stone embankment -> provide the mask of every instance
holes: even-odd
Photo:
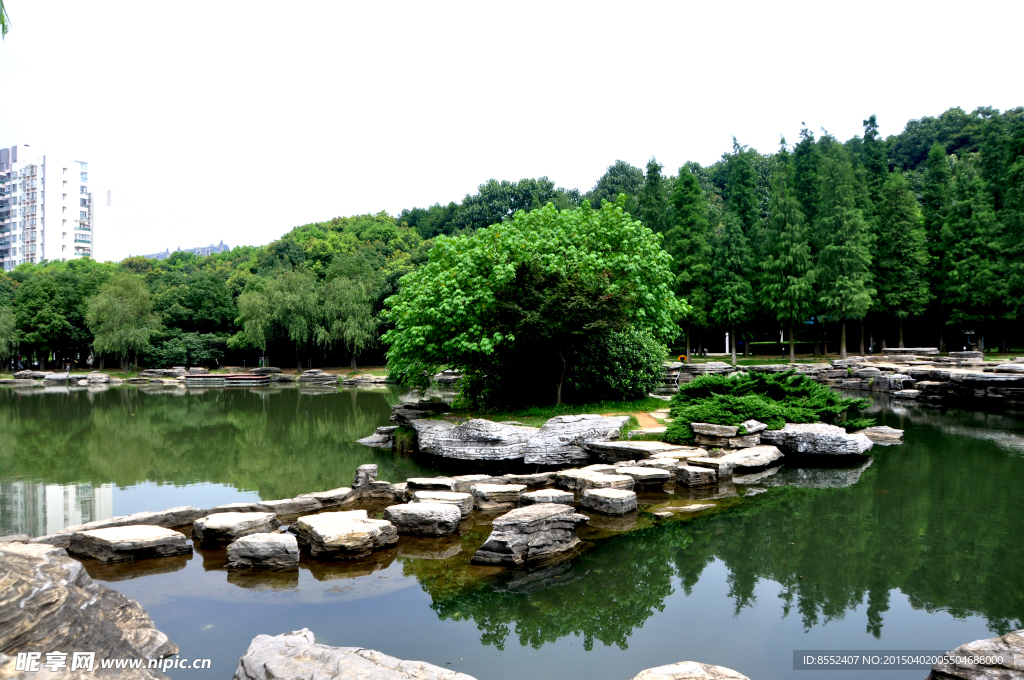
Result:
[[[278,367],[261,367],[250,369],[245,373],[224,374],[220,373],[211,374],[208,368],[198,367],[174,367],[169,369],[146,369],[127,381],[96,371],[86,374],[54,373],[26,370],[15,373],[11,379],[0,379],[0,386],[29,387],[41,387],[57,385],[87,387],[98,390],[127,383],[139,386],[159,386],[177,388],[208,388],[249,387],[285,383],[313,389],[320,387],[336,387],[363,388],[382,387],[392,382],[388,377],[369,374],[350,375],[345,377],[324,372],[321,368],[306,370],[297,375],[285,374]]]
[[[314,634],[307,629],[274,636],[260,635],[253,639],[245,655],[241,658],[232,680],[269,680],[273,678],[293,680],[342,680],[361,678],[380,680],[476,680],[471,676],[424,662],[401,660],[378,651],[357,647],[333,647],[315,642]],[[749,680],[746,676],[727,668],[689,661],[643,670],[634,680]]]

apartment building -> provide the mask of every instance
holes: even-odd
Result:
[[[65,260],[82,257],[93,257],[95,245],[95,215],[88,163],[26,145],[17,145],[0,149],[0,269],[10,270],[23,263],[36,263],[46,260]],[[105,199],[109,205],[109,191]]]

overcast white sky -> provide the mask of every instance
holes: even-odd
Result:
[[[298,224],[344,215],[457,201],[485,180],[548,176],[559,185],[586,190],[619,157],[641,167],[652,154],[672,170],[688,160],[711,163],[730,147],[732,136],[763,151],[776,150],[780,134],[794,142],[802,121],[817,132],[822,126],[843,140],[861,132],[861,120],[875,112],[884,135],[898,133],[908,119],[936,114],[952,106],[1024,106],[1020,37],[1024,8],[1022,2],[616,2],[389,2],[82,2],[78,0],[5,0],[13,26],[0,47],[0,147],[23,143],[71,152],[112,187],[119,225],[96,234],[99,260],[208,243],[265,244]]]

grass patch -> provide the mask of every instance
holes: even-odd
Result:
[[[628,401],[603,401],[586,404],[568,404],[531,407],[513,410],[483,410],[453,409],[451,414],[471,418],[484,418],[498,422],[509,420],[518,421],[528,426],[541,427],[547,420],[560,415],[600,414],[630,414],[636,412],[648,412],[665,408],[666,401],[648,397],[643,399]],[[624,433],[639,428],[639,422],[631,415],[631,420],[623,431]]]
[[[767,424],[769,430],[781,429],[787,422],[802,423],[824,422],[843,426],[849,431],[874,425],[873,419],[844,420],[848,410],[852,408],[866,408],[869,400],[840,397],[838,393],[806,376],[791,371],[777,374],[746,373],[728,377],[721,375],[704,375],[680,386],[680,391],[671,401],[671,415],[675,420],[669,424],[665,436],[665,441],[682,444],[692,442],[695,437],[689,423],[698,422],[737,426],[750,418]]]

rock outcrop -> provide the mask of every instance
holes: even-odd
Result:
[[[472,563],[503,566],[520,566],[524,564],[544,562],[558,555],[574,550],[580,542],[576,535],[577,529],[589,521],[587,517],[575,512],[569,505],[542,503],[516,509],[495,519],[492,524],[492,531],[488,539],[472,558]]]
[[[206,546],[219,545],[225,545],[249,534],[268,533],[276,529],[280,524],[276,519],[276,515],[272,512],[227,512],[212,514],[196,520],[193,526],[192,535],[193,539],[197,544]]]
[[[316,643],[312,631],[302,630],[276,636],[260,635],[254,638],[245,654],[240,660],[233,676],[233,680],[431,680],[475,680],[470,676],[419,661],[405,661],[368,649],[356,647],[333,647]]]
[[[584,449],[598,461],[602,463],[616,464],[623,461],[644,459],[671,452],[681,453],[692,448],[656,441],[630,441],[589,441],[584,443]]]
[[[560,465],[569,464],[589,459],[589,454],[584,448],[584,443],[592,441],[609,441],[619,439],[622,428],[628,420],[628,416],[603,416],[588,414],[558,416],[547,421],[540,429],[536,436],[528,442],[524,450],[524,462],[529,465]]]
[[[637,511],[637,497],[634,492],[621,489],[603,488],[601,489],[588,489],[583,492],[581,507],[606,515],[620,516]]]
[[[504,484],[477,484],[470,487],[474,500],[474,506],[481,511],[490,512],[515,508],[519,503],[522,493],[528,487],[524,485]]]
[[[813,423],[805,424],[787,423],[781,430],[767,430],[761,433],[762,442],[773,444],[787,454],[816,455],[855,455],[864,454],[872,448],[873,443],[866,435],[858,433],[850,434],[840,427],[823,423]]]
[[[149,616],[137,602],[92,580],[81,563],[67,557],[63,550],[37,544],[3,543],[0,547],[0,618],[0,677],[32,677],[14,671],[14,658],[18,652],[34,652],[57,651],[66,652],[69,668],[74,652],[94,652],[96,661],[95,677],[103,679],[163,680],[168,677],[162,673],[148,669],[100,672],[98,660],[104,658],[161,658],[179,653],[177,646],[155,627]],[[50,671],[42,670],[38,677],[51,676]]]
[[[104,562],[117,562],[156,557],[166,557],[192,553],[192,546],[188,544],[185,535],[162,527],[142,525],[125,526],[76,532],[70,538],[69,552]]]
[[[296,537],[290,534],[276,533],[257,533],[244,536],[227,546],[228,566],[233,569],[250,568],[258,568],[279,570],[296,569],[299,563],[299,551]]]
[[[373,434],[363,438],[356,440],[356,442],[370,447],[391,449],[394,442],[394,433],[398,426],[382,426],[377,428]]]
[[[396,529],[389,521],[369,519],[365,510],[330,512],[299,518],[293,527],[301,543],[307,546],[314,557],[336,557],[344,559],[353,559],[369,555],[374,550],[391,547],[398,541],[398,535]]]
[[[948,656],[965,658],[963,663],[933,665],[927,680],[1021,680],[1024,676],[1024,629],[998,637],[978,640],[960,646],[954,650],[947,652]],[[1002,663],[989,664],[979,664],[966,662],[973,657],[990,657],[1002,658]]]

